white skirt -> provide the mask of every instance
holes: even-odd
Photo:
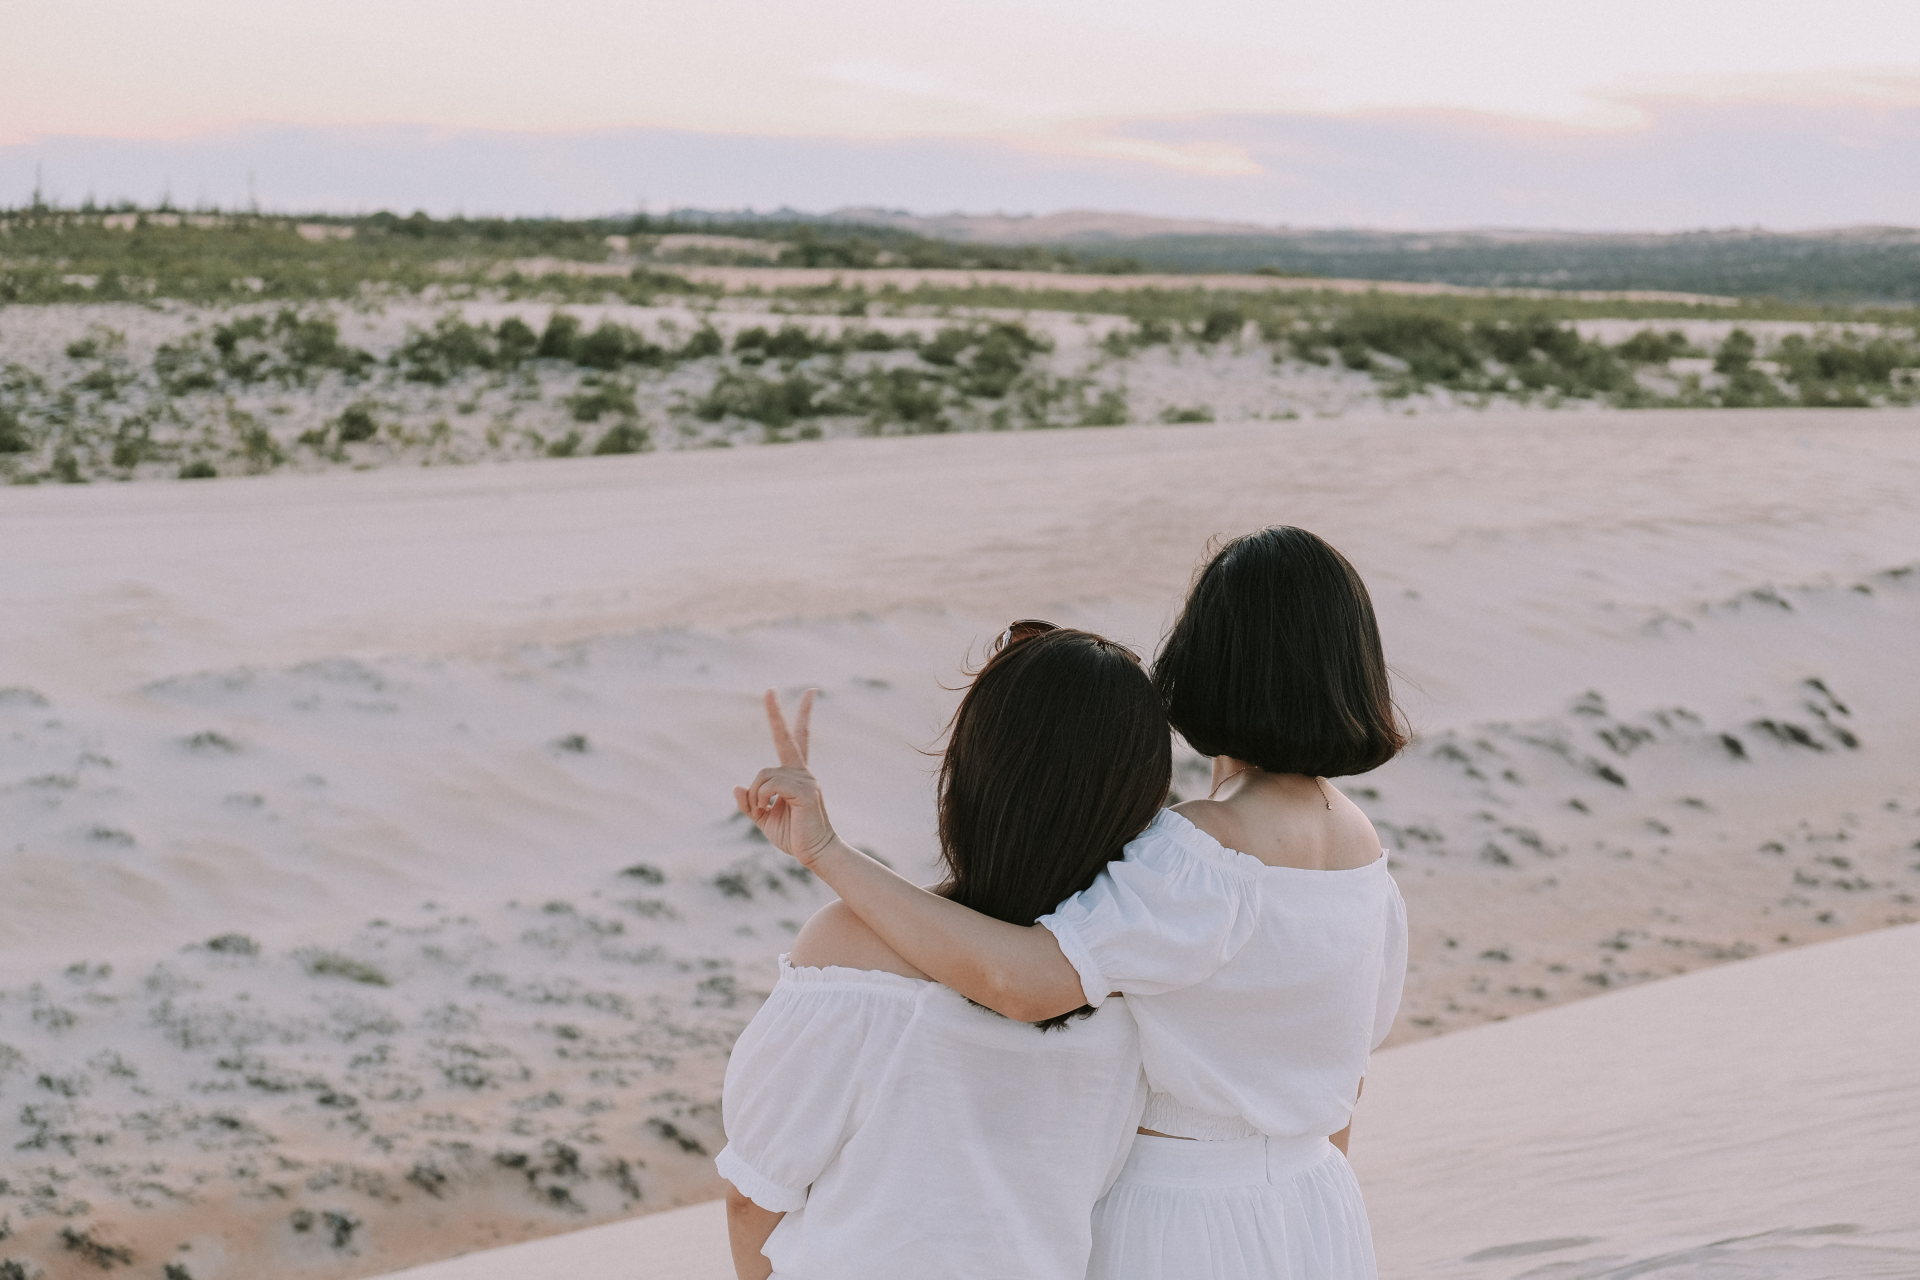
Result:
[[[1377,1280],[1370,1230],[1357,1182],[1345,1157],[1324,1138],[1251,1138],[1212,1142],[1139,1135],[1114,1186],[1095,1208],[1088,1280]]]

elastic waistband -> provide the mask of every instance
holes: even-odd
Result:
[[[1226,1141],[1204,1141],[1137,1135],[1118,1181],[1192,1187],[1226,1187],[1270,1182],[1312,1168],[1336,1150],[1325,1136],[1276,1138],[1262,1135]]]

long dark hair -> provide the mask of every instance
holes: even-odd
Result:
[[[1005,643],[976,674],[955,714],[939,774],[938,806],[941,855],[948,876],[940,892],[968,907],[1009,923],[1029,925],[1087,886],[1152,820],[1167,796],[1171,769],[1171,735],[1157,694],[1135,653],[1089,631],[1061,629],[1025,635],[1011,628]],[[1036,1024],[1044,1029],[1063,1024],[1072,1013]]]
[[[1348,560],[1317,535],[1295,527],[1275,526],[1227,542],[1201,571],[1156,664],[1154,677],[1173,727],[1203,756],[1225,755],[1274,773],[1343,776],[1367,772],[1390,760],[1407,742],[1397,720],[1376,619],[1366,587]]]

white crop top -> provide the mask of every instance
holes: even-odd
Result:
[[[1332,1135],[1347,1126],[1371,1051],[1385,1038],[1399,1006],[1407,962],[1405,907],[1383,856],[1362,868],[1328,871],[1275,867],[1226,848],[1173,810],[1163,810],[1089,888],[1069,898],[1038,923],[1050,929],[1080,976],[1088,1003],[1098,1007],[1112,991],[1125,994],[1137,1025],[1150,1096],[1141,1125],[1174,1136],[1220,1141],[1260,1133],[1275,1137]]]
[[[1091,1016],[1045,1032],[974,1006],[944,986],[873,970],[791,967],[783,955],[777,987],[735,1044],[723,1085],[723,1119],[729,1143],[716,1159],[719,1172],[762,1208],[787,1213],[763,1249],[780,1280],[1084,1280],[1091,1247],[1091,1212],[1125,1159],[1146,1095],[1130,1001],[1114,1001]]]

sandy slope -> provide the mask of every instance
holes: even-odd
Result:
[[[1208,536],[1283,520],[1315,527],[1349,551],[1372,583],[1418,741],[1405,759],[1352,786],[1382,825],[1415,916],[1414,972],[1399,1039],[1419,1039],[1710,963],[1913,919],[1920,886],[1920,691],[1909,650],[1920,601],[1920,414],[1720,413],[1268,424],[886,440],[502,467],[8,492],[0,506],[9,623],[0,633],[0,854],[9,887],[0,911],[0,1256],[80,1275],[94,1246],[187,1267],[194,1280],[267,1274],[352,1276],[709,1196],[718,1072],[788,933],[822,897],[727,819],[726,784],[762,761],[753,700],[764,685],[823,687],[818,759],[848,833],[906,868],[927,867],[930,745],[963,654],[1021,614],[1103,627],[1150,648]]]
[[[1920,1017],[1920,927],[1907,926],[1750,961],[1391,1051],[1377,1057],[1354,1145],[1355,1164],[1367,1190],[1384,1277],[1429,1280],[1618,1280],[1657,1273],[1664,1280],[1920,1276]]]
[[[1908,926],[1694,975],[1380,1054],[1375,1059],[1352,1153],[1367,1191],[1384,1280],[1623,1280],[1652,1273],[1678,1280],[1910,1277],[1920,1272],[1920,1219],[1911,1178],[1920,1165],[1920,1020],[1897,1015],[1920,1001],[1920,927]],[[725,1280],[733,1274],[723,1247],[724,1217],[713,1204],[422,1267],[403,1280],[503,1280],[536,1272],[602,1280]]]

